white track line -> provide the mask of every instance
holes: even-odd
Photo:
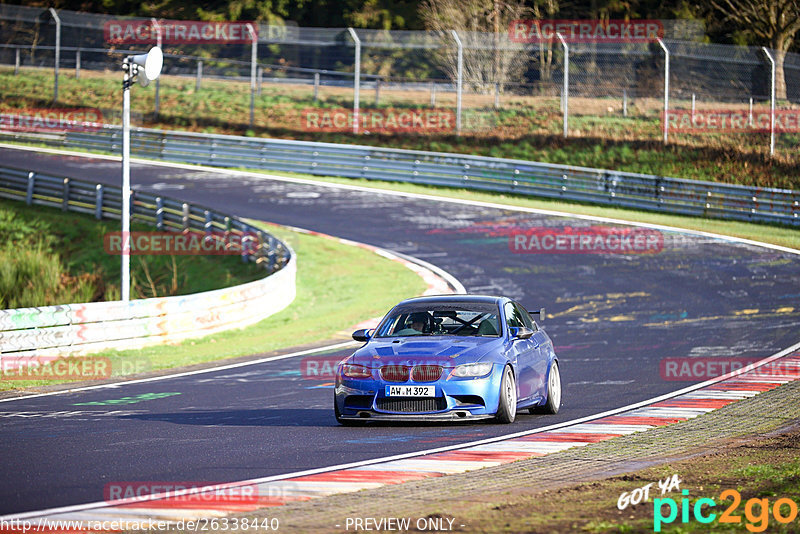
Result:
[[[644,407],[654,403],[676,397],[682,394],[702,388],[750,371],[783,357],[800,349],[800,341],[794,345],[754,363],[716,378],[656,397],[604,412],[539,428],[481,440],[420,451],[302,471],[234,482],[202,488],[196,488],[179,492],[154,494],[143,497],[110,501],[103,501],[41,510],[6,516],[0,516],[0,520],[28,519],[36,517],[70,513],[135,503],[144,503],[150,501],[181,496],[193,492],[211,491],[216,488],[231,487],[260,484],[333,471],[363,467],[432,454],[496,443],[516,438],[574,426],[612,415]],[[642,424],[638,428],[645,428]]]
[[[359,344],[354,341],[348,341],[282,355],[262,358],[255,360],[224,365],[210,368],[181,372],[167,375],[96,385],[15,397],[0,399],[0,403],[24,400],[33,398],[106,388],[116,388],[133,384],[138,384],[194,375],[247,366],[306,355],[329,350],[343,349]]]

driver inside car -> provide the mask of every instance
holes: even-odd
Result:
[[[419,335],[424,333],[427,325],[429,325],[429,315],[424,312],[417,312],[409,315],[405,323],[406,326],[402,330],[395,332],[395,335]]]

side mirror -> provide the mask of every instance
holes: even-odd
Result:
[[[534,334],[533,330],[526,327],[513,327],[509,330],[511,330],[511,334],[513,338],[524,339],[528,339]]]
[[[545,308],[543,307],[538,310],[539,311],[528,312],[531,316],[535,315],[539,315],[539,319],[542,323],[545,319],[546,314],[545,312]]]
[[[352,337],[355,341],[366,342],[372,337],[373,331],[372,329],[360,329],[352,333]]]

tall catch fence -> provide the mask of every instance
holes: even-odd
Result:
[[[63,105],[87,105],[82,102],[58,100],[58,76],[88,80],[105,72],[110,82],[91,90],[115,94],[123,54],[143,51],[160,42],[165,52],[164,69],[156,88],[134,102],[134,123],[159,118],[190,126],[217,125],[213,112],[224,106],[228,126],[243,129],[255,127],[297,132],[398,133],[438,136],[451,134],[515,138],[536,134],[645,141],[686,142],[764,152],[776,151],[791,156],[800,142],[800,55],[767,49],[702,43],[703,29],[697,21],[673,20],[656,21],[661,29],[657,40],[587,41],[560,35],[536,40],[519,39],[508,27],[496,33],[441,31],[387,31],[341,28],[318,28],[238,22],[221,26],[210,23],[128,18],[0,4],[0,76],[10,76],[26,68],[48,69],[49,76],[41,82],[54,90],[47,96]],[[171,104],[181,101],[180,94],[208,93],[208,101],[199,103],[189,116],[178,117]],[[110,107],[102,112],[107,122],[117,121],[118,111]],[[227,97],[217,94],[222,86]]]

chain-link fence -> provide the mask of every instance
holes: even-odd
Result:
[[[154,91],[139,91],[134,102],[134,121],[202,128],[208,126],[285,132],[412,133],[420,135],[460,134],[514,139],[538,135],[680,142],[736,148],[752,152],[779,151],[793,154],[798,144],[797,105],[800,101],[800,55],[759,48],[700,43],[703,28],[691,21],[661,21],[663,39],[640,42],[578,42],[553,38],[529,42],[516,41],[509,33],[393,31],[236,23],[221,29],[213,23],[184,23],[49,10],[0,4],[0,75],[5,81],[4,106],[85,105],[90,94],[105,104],[103,118],[115,122],[122,56],[146,50],[161,40],[165,55],[162,76]],[[22,70],[37,74],[38,86],[33,89],[11,78]],[[58,82],[81,83],[81,90],[58,94]]]

